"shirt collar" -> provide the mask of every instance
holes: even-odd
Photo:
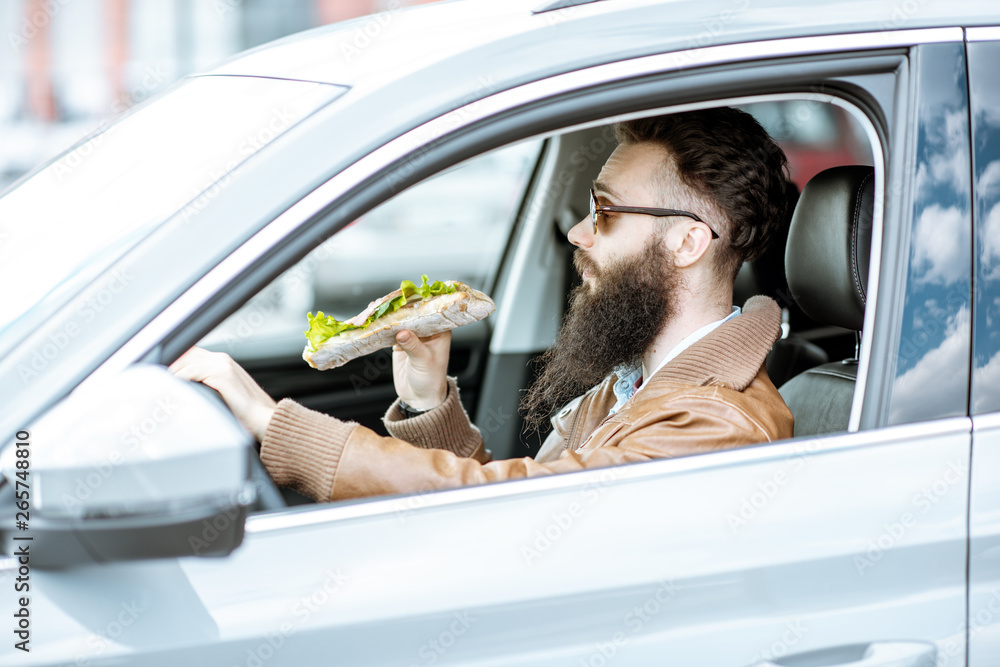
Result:
[[[666,364],[696,342],[713,331],[724,323],[738,316],[741,312],[740,306],[733,306],[730,314],[721,319],[708,324],[691,333],[681,341],[673,348],[669,352],[654,370],[647,375],[643,375],[644,379],[647,379],[663,368]],[[647,369],[640,368],[640,372]]]

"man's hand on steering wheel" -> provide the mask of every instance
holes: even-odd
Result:
[[[200,382],[216,390],[236,417],[254,436],[261,443],[268,425],[277,405],[273,399],[260,387],[244,369],[227,354],[193,347],[178,358],[169,368],[177,376],[184,379]]]
[[[254,436],[259,442],[263,440],[264,434],[276,408],[276,403],[252,378],[244,369],[227,354],[193,347],[178,358],[169,368],[180,378],[200,382],[216,390],[236,417]],[[446,375],[451,339],[451,331],[422,339],[417,338],[411,331],[402,331],[397,336],[397,344],[393,346],[394,385],[400,398],[415,409],[426,410],[440,405],[448,395]]]

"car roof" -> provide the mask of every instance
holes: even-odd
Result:
[[[389,11],[307,31],[246,52],[208,72],[214,74],[264,76],[368,87],[439,69],[433,65],[459,60],[464,69],[478,69],[486,82],[500,83],[493,72],[500,63],[524,63],[536,75],[548,76],[588,66],[652,54],[731,43],[806,36],[950,26],[965,27],[1000,24],[1000,11],[979,0],[953,0],[946,3],[921,0],[843,0],[833,3],[804,3],[799,0],[601,0],[543,12],[552,0],[457,0],[416,7],[398,8],[399,0],[391,0]]]

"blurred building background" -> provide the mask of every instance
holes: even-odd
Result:
[[[112,117],[147,98],[191,72],[208,68],[233,54],[295,32],[380,11],[424,3],[434,0],[0,0],[0,95],[0,192],[29,170],[63,151]]]

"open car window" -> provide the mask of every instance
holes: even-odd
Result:
[[[0,236],[7,241],[0,246],[0,275],[6,284],[19,283],[19,290],[6,290],[0,302],[0,350],[7,349],[62,308],[87,283],[170,217],[179,213],[190,216],[205,205],[206,192],[310,114],[344,93],[344,87],[253,77],[232,77],[209,80],[195,78],[185,82],[154,104],[137,108],[29,175],[0,200]]]
[[[487,320],[455,330],[448,374],[458,377],[463,406],[481,428],[486,445],[500,458],[534,455],[540,442],[527,442],[518,411],[521,391],[531,383],[532,361],[552,342],[537,338],[534,352],[524,353],[506,337],[509,329],[499,324],[503,307],[524,331],[542,330],[542,321],[558,321],[568,292],[579,280],[572,266],[573,246],[565,241],[566,225],[577,222],[585,209],[588,190],[615,144],[610,126],[568,130],[550,137],[550,148],[541,153],[542,139],[525,141],[486,153],[449,168],[385,201],[339,231],[267,286],[202,340],[201,345],[234,356],[276,400],[287,396],[310,408],[361,424],[387,436],[381,418],[394,397],[390,350],[384,349],[328,371],[315,371],[301,357],[305,345],[306,313],[322,311],[343,321],[362,311],[373,300],[398,288],[400,280],[459,280],[488,292],[499,286],[498,313]],[[841,105],[792,97],[741,103],[740,108],[755,116],[787,153],[790,179],[801,189],[817,172],[842,165],[873,166],[873,151],[858,120]],[[767,365],[773,381],[778,388],[802,371],[855,356],[855,331],[811,320],[791,299],[784,272],[785,233],[766,256],[746,266],[734,289],[734,304],[739,305],[759,293],[775,299],[784,311],[783,337]],[[558,291],[558,309],[549,301],[521,298],[517,289]],[[527,248],[539,248],[539,261],[525,260]]]
[[[201,343],[210,349],[227,352],[239,361],[300,355],[305,344],[306,313],[320,311],[344,320],[360,312],[373,300],[399,288],[400,280],[420,281],[423,273],[433,280],[459,280],[483,291],[491,288],[541,145],[537,140],[486,153],[443,172],[403,192],[349,224],[272,283],[209,334]]]

